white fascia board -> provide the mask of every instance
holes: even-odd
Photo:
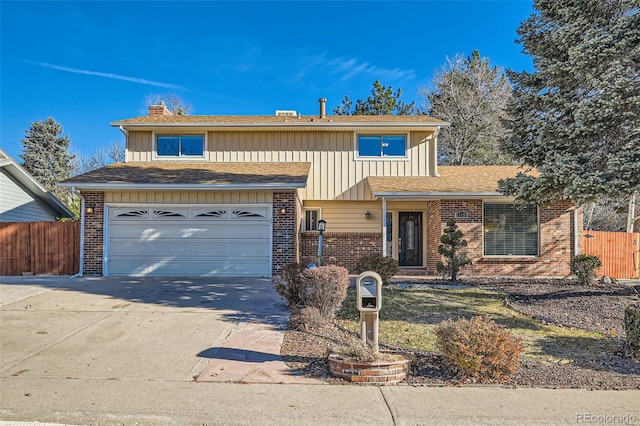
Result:
[[[417,199],[452,199],[461,198],[474,199],[497,198],[506,198],[504,195],[498,192],[374,192],[373,195],[380,198],[385,198],[388,200],[394,199],[398,200]]]
[[[278,183],[271,184],[267,183],[263,184],[116,184],[94,183],[62,183],[57,186],[66,187],[73,187],[85,190],[93,189],[108,190],[253,190],[276,189],[296,189],[306,187],[306,184],[292,184],[288,183],[284,184]]]
[[[443,126],[450,126],[449,122],[440,122],[436,123],[432,122],[417,123],[397,122],[355,122],[351,123],[337,122],[303,122],[297,123],[293,122],[281,123],[209,123],[205,122],[191,123],[138,123],[124,124],[117,122],[109,124],[114,127],[131,128],[148,128],[179,127],[214,128],[317,128],[343,128],[347,129],[354,128],[372,127],[425,128],[436,129]]]

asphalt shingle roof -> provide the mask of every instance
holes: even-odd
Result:
[[[497,193],[498,180],[514,177],[520,172],[525,172],[524,168],[517,166],[440,166],[438,169],[439,177],[368,177],[369,186],[374,194],[397,193]],[[535,176],[538,172],[533,171],[526,173]]]
[[[305,186],[310,168],[310,163],[303,162],[287,163],[223,163],[199,162],[132,162],[114,164],[62,181],[63,186],[80,186],[88,184],[115,185],[197,185],[254,185],[258,186],[273,185],[280,185]]]

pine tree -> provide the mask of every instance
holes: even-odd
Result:
[[[455,219],[448,219],[443,234],[440,239],[441,244],[438,247],[438,253],[442,255],[446,259],[446,263],[439,261],[437,263],[437,271],[445,276],[448,275],[451,277],[451,281],[455,283],[461,268],[473,263],[464,253],[459,253],[460,249],[467,246],[467,241],[463,239],[463,233],[458,228]]]
[[[57,187],[57,183],[71,176],[73,155],[69,154],[70,140],[69,136],[61,136],[63,127],[50,117],[45,120],[31,123],[31,127],[27,130],[25,138],[20,141],[23,145],[22,152],[19,156],[23,161],[22,167],[34,177],[39,183],[65,203],[70,203],[68,190]]]
[[[403,92],[400,88],[394,93],[391,86],[387,87],[383,85],[377,80],[373,84],[372,95],[365,100],[357,99],[355,107],[352,111],[353,102],[346,96],[338,107],[334,108],[333,113],[336,115],[412,115],[416,113],[415,102],[408,104],[399,99]]]
[[[480,57],[480,53],[476,49],[470,57],[465,58],[461,55],[456,55],[453,59],[448,58],[440,71],[435,74],[430,86],[419,90],[420,95],[426,99],[426,106],[422,108],[428,115],[451,123],[450,127],[444,127],[439,134],[438,143],[440,163],[451,165],[472,165],[509,164],[514,161],[500,151],[500,146],[509,134],[502,121],[507,117],[506,106],[511,96],[511,87],[503,70],[490,64],[489,59]]]
[[[513,100],[508,106],[511,118],[508,124],[514,135],[503,147],[526,166],[537,168],[541,176],[533,177],[520,174],[515,178],[501,182],[500,189],[505,195],[515,195],[520,202],[539,203],[568,198],[577,204],[591,201],[602,194],[627,197],[640,187],[640,5],[637,0],[534,0],[535,12],[518,28],[519,42],[534,60],[534,73],[508,71],[508,76],[514,84]]]

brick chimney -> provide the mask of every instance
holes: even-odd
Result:
[[[149,116],[164,115],[174,115],[167,108],[163,101],[158,104],[149,106],[149,113],[148,111]]]

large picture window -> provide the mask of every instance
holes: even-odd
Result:
[[[185,156],[196,157],[202,157],[204,153],[204,135],[158,135],[156,140],[157,144],[157,156],[162,157],[181,157]]]
[[[406,157],[406,135],[357,135],[357,152],[359,157]]]
[[[538,223],[538,209],[534,206],[521,207],[508,204],[484,204],[484,255],[489,256],[538,256],[538,244],[539,240]]]

